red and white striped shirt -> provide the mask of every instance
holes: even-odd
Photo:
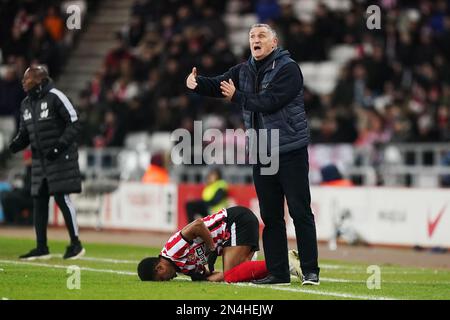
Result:
[[[205,266],[207,263],[207,254],[206,245],[200,237],[195,238],[191,243],[187,242],[182,236],[180,230],[171,237],[161,251],[160,255],[171,260],[178,267],[179,271],[185,274],[202,273],[206,270]],[[227,213],[226,209],[222,209],[222,210],[214,214],[207,216],[202,219],[207,228],[209,229],[215,246],[218,250],[220,255],[223,247],[223,243],[230,238],[230,233],[226,230],[227,222]]]

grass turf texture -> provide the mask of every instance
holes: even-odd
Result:
[[[380,265],[381,275],[381,289],[368,289],[366,281],[372,274],[367,273],[368,265],[325,260],[321,260],[321,286],[303,287],[297,278],[293,278],[291,286],[257,286],[246,284],[233,284],[198,282],[191,282],[189,278],[180,276],[173,281],[161,283],[140,282],[136,274],[137,262],[144,257],[158,254],[160,248],[152,248],[137,246],[85,243],[87,254],[84,260],[66,261],[61,258],[67,244],[63,242],[50,241],[49,246],[52,254],[58,256],[49,260],[26,262],[19,261],[17,257],[31,249],[35,241],[0,237],[0,299],[144,299],[167,300],[289,300],[312,299],[450,299],[450,270],[436,269],[410,268],[388,265]],[[67,266],[75,265],[81,268],[81,289],[72,290],[67,289],[67,281],[71,274],[67,274]]]

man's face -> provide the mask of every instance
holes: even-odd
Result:
[[[158,281],[168,281],[176,277],[176,272],[174,267],[167,261],[163,259],[161,259],[161,261],[155,266],[156,274],[155,280]]]
[[[206,182],[207,184],[211,184],[218,180],[218,176],[216,172],[212,172],[207,175]]]
[[[27,69],[24,74],[22,81],[22,85],[25,92],[29,92],[32,88],[38,84],[38,82],[36,78],[33,73],[29,70],[31,69]]]
[[[255,27],[250,30],[249,37],[249,41],[250,45],[251,53],[255,60],[261,60],[268,56],[273,50],[277,45],[277,40],[272,33],[265,27]]]

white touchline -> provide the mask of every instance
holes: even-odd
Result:
[[[84,256],[77,259],[80,260],[90,261],[97,262],[102,262],[118,264],[137,264],[140,262],[136,260],[126,260],[116,259],[106,258],[88,257]],[[61,254],[53,254],[52,257],[55,257],[62,258],[63,255]]]
[[[310,294],[339,297],[344,298],[358,299],[367,300],[397,300],[394,298],[378,296],[374,296],[356,295],[344,293],[313,290],[297,288],[290,288],[273,286],[265,285],[258,285],[247,283],[237,283],[233,285],[244,286],[261,288],[265,288],[282,291],[297,292],[305,293]]]
[[[323,271],[328,270],[331,272],[333,270],[340,269],[338,273],[351,274],[366,274],[366,270],[364,266],[359,267],[334,264],[321,264],[320,266]],[[78,260],[92,261],[95,262],[101,262],[117,264],[137,264],[141,261],[135,260],[127,260],[107,258],[91,257],[82,256]],[[383,270],[382,274],[423,274],[424,271],[417,271],[413,270],[409,271],[403,271],[401,270],[395,271],[395,267],[387,267],[391,270]],[[52,254],[52,257],[62,258],[62,254]],[[334,281],[335,282],[345,282],[345,278],[344,281]],[[321,277],[321,281],[325,278]],[[411,283],[409,282],[403,282],[406,283]],[[351,279],[347,281],[352,281]],[[398,283],[403,283],[402,281]],[[2,271],[0,268],[0,272]]]
[[[338,269],[340,274],[366,274],[366,266],[359,266],[361,267],[353,266],[340,265],[330,264],[320,264],[321,270],[326,271],[324,270],[331,272]],[[427,269],[415,270],[401,270],[402,267],[398,266],[397,267],[389,266],[383,267],[385,266],[381,265],[383,275],[384,274],[423,274],[427,272]],[[438,269],[436,273],[440,271],[438,271]]]
[[[60,269],[66,269],[70,266],[68,265],[54,265],[42,263],[28,262],[19,261],[7,260],[0,260],[0,263],[22,265],[38,266],[43,267],[53,268]],[[111,273],[123,275],[131,275],[136,276],[137,274],[138,273],[125,271],[106,269],[98,269],[86,267],[80,267],[80,270],[96,272],[109,273]]]
[[[233,283],[229,284],[223,283],[213,283],[220,285],[226,285],[245,286],[255,288],[259,288],[270,289],[274,290],[295,292],[304,293],[315,295],[331,296],[343,298],[359,299],[368,300],[395,300],[394,298],[386,297],[374,296],[356,295],[344,293],[322,291],[305,289],[297,288],[287,288],[272,286],[261,285],[257,285],[246,283]],[[68,266],[64,265],[56,265],[41,263],[19,261],[9,260],[0,260],[0,263],[20,265],[25,265],[43,267],[59,269],[67,269]],[[137,276],[136,272],[121,271],[117,270],[105,269],[98,269],[86,267],[80,267],[80,270],[105,273],[109,273],[132,276]],[[185,281],[190,280],[185,277],[179,277],[174,280]]]
[[[366,269],[363,267],[348,266],[342,265],[324,264],[319,266],[324,272],[328,269],[332,272],[331,270],[336,269],[342,269],[338,271],[341,274],[366,274]],[[137,264],[140,262],[137,260],[127,260],[107,258],[91,257],[87,257],[85,256],[78,259],[79,260],[110,263],[117,264]],[[407,271],[383,270],[383,275],[390,274],[423,274],[425,271]],[[348,279],[328,278],[321,277],[321,281],[322,280],[330,282],[360,282],[358,281]],[[409,283],[414,284],[410,281],[383,281],[383,283]],[[62,258],[62,254],[52,254],[52,257]],[[360,280],[361,284],[366,281]],[[0,268],[0,272],[5,271]],[[395,267],[389,267],[390,270]]]
[[[326,264],[320,264],[320,268],[323,269],[338,269],[345,268],[347,267],[342,265]]]
[[[320,281],[330,282],[345,283],[366,283],[366,281],[358,280],[354,280],[346,279],[336,278],[320,277]]]
[[[348,266],[344,265],[326,264],[321,264],[319,265],[321,269],[338,269],[355,270],[364,270],[365,272],[365,268],[364,266],[358,267],[360,266]]]

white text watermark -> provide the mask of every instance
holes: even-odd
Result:
[[[194,128],[193,132],[180,128],[172,132],[170,139],[176,143],[171,152],[171,159],[173,164],[177,165],[206,164],[206,165],[257,164],[261,164],[261,175],[273,175],[277,173],[279,168],[279,129],[249,129],[244,131],[243,129],[226,129],[224,133],[218,129],[208,129],[203,132],[203,126],[201,121],[194,121]]]

